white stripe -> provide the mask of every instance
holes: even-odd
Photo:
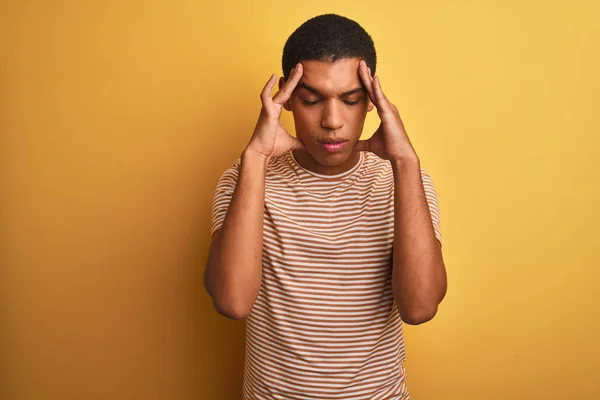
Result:
[[[247,321],[247,348],[244,388],[247,397],[255,399],[310,399],[374,399],[403,398],[404,383],[401,365],[405,357],[401,320],[393,300],[391,280],[391,269],[394,226],[393,213],[394,181],[390,163],[379,159],[370,153],[361,153],[362,163],[356,171],[347,173],[343,179],[321,179],[302,170],[288,154],[270,161],[265,180],[265,214],[263,228],[263,268],[262,285]],[[213,199],[212,230],[219,229],[223,224],[239,172],[239,161],[221,176]],[[426,171],[421,170],[422,182],[436,237],[441,241],[440,212],[433,181]]]

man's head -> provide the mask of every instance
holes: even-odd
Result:
[[[367,32],[357,23],[347,18],[331,14],[327,14],[310,19],[300,26],[288,39],[284,47],[282,61],[284,76],[280,82],[280,87],[289,77],[290,70],[298,63],[303,63],[303,76],[285,108],[293,112],[297,136],[304,144],[307,151],[302,153],[304,163],[323,172],[336,173],[344,170],[356,160],[356,155],[353,150],[361,135],[366,115],[373,107],[359,75],[359,61],[364,60],[374,76],[376,65],[376,54],[373,41]],[[345,141],[342,147],[326,143],[333,141]]]
[[[289,78],[290,71],[297,63],[310,60],[315,61],[328,61],[333,63],[341,59],[355,58],[364,60],[374,76],[376,69],[376,53],[373,41],[370,36],[357,22],[335,14],[325,14],[310,19],[297,28],[287,40],[283,50],[282,65],[285,81]]]

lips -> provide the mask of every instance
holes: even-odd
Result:
[[[347,145],[348,141],[343,139],[325,139],[327,140],[323,140],[319,141],[319,143],[326,151],[331,152],[336,152],[341,150]]]

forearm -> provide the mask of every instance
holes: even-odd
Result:
[[[259,155],[246,151],[242,156],[240,170],[237,183],[222,227],[215,235],[212,241],[205,273],[205,283],[207,290],[211,296],[216,309],[222,314],[230,318],[237,319],[244,318],[249,312],[260,288],[262,276],[262,249],[265,179],[265,174],[267,166],[267,159]]]
[[[394,298],[401,316],[405,322],[413,324],[423,323],[433,318],[446,291],[446,274],[442,256],[440,243],[436,238],[422,180],[419,159],[415,157],[401,162],[392,162],[394,177],[394,214],[393,287]]]

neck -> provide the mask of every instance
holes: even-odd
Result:
[[[309,153],[305,150],[293,150],[294,157],[300,166],[309,171],[323,175],[337,175],[348,171],[354,167],[360,161],[360,152],[353,152],[345,161],[340,164],[332,165],[325,165],[320,163]]]

